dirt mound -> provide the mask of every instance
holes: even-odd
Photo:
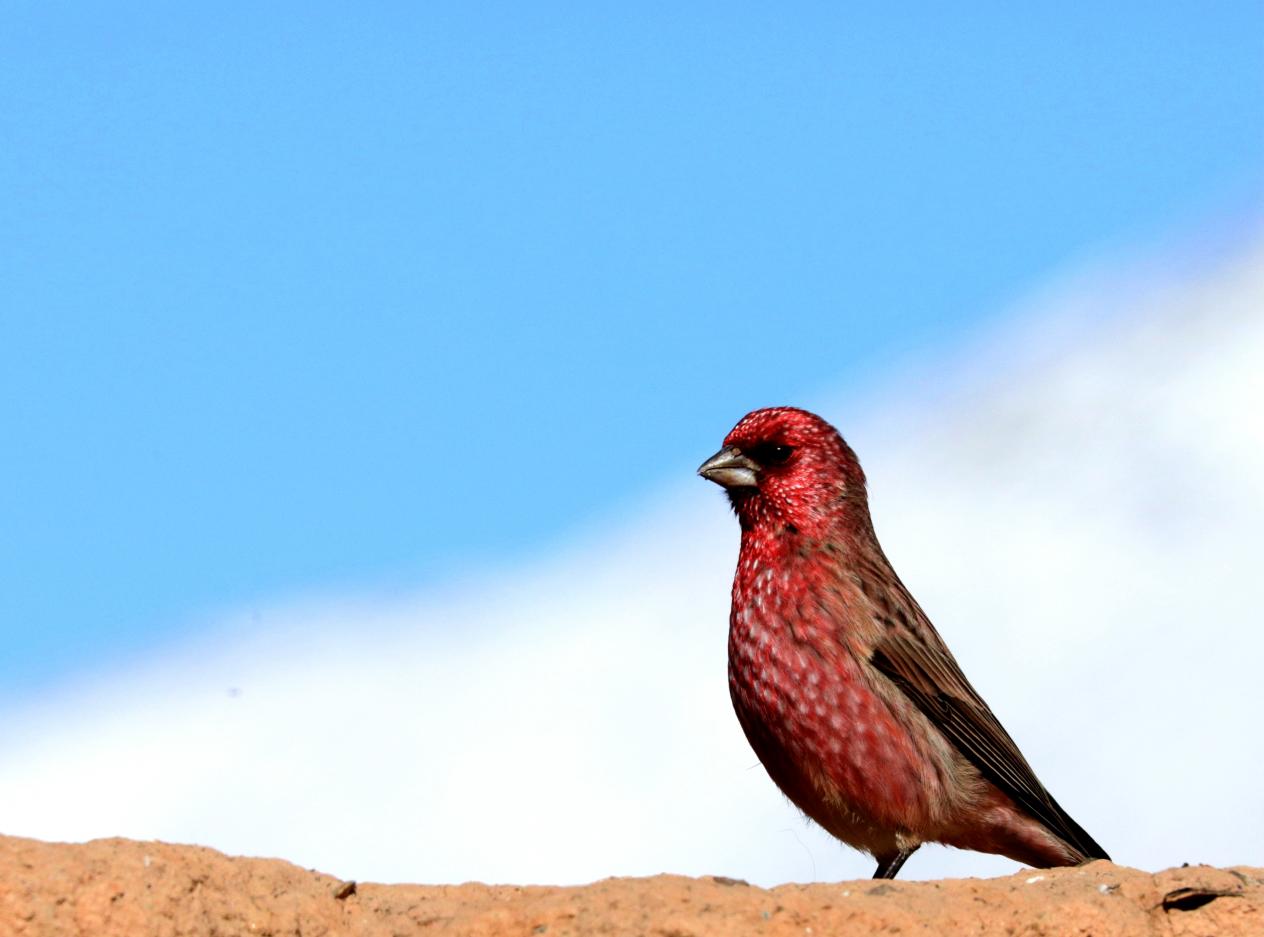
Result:
[[[1189,867],[1152,874],[1100,862],[1078,869],[1030,871],[999,879],[786,885],[766,890],[724,877],[695,879],[666,875],[642,879],[611,879],[580,887],[374,885],[346,882],[277,860],[228,857],[208,848],[115,839],[72,845],[0,837],[0,935],[92,935],[98,937],[157,935],[391,935],[439,932],[476,935],[646,934],[661,937],[746,934],[791,935],[807,937],[850,933],[1060,935],[1264,935],[1264,869]]]

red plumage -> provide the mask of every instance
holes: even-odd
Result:
[[[876,539],[869,513],[864,476],[856,456],[833,427],[815,415],[795,408],[770,408],[748,413],[726,437],[723,449],[698,471],[725,487],[741,524],[741,548],[733,586],[729,638],[729,679],[733,706],[749,741],[774,782],[806,814],[838,838],[878,858],[878,877],[892,877],[920,843],[932,841],[1006,856],[1041,868],[1108,856],[1048,794],[995,716],[966,680],[941,638],[893,571]]]

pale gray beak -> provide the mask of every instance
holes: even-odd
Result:
[[[727,447],[706,460],[697,470],[698,474],[708,480],[727,488],[746,487],[756,487],[759,466],[745,455],[736,447]]]

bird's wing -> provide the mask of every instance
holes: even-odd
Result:
[[[878,641],[872,656],[872,664],[908,696],[969,762],[1006,794],[1051,831],[1088,858],[1110,859],[1104,850],[1057,803],[1038,779],[1006,730],[965,677],[949,651],[920,608],[908,596],[912,621],[900,614],[901,623],[887,621],[884,636]]]

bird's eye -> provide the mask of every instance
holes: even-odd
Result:
[[[793,451],[792,447],[784,445],[771,443],[762,443],[752,448],[748,455],[762,466],[766,467],[784,464],[789,458]]]

